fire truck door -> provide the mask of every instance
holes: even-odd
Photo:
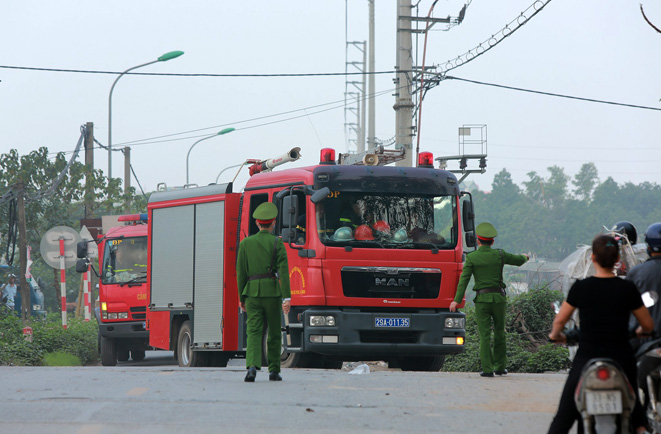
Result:
[[[221,346],[222,340],[222,332],[221,328],[223,307],[223,269],[225,247],[224,240],[225,205],[224,201],[215,202],[196,205],[195,220],[194,291],[194,309],[193,346]]]

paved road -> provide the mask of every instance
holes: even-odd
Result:
[[[283,383],[269,382],[267,372],[261,371],[255,384],[243,383],[244,367],[183,369],[176,366],[135,366],[128,364],[114,367],[0,367],[0,382],[3,392],[0,398],[0,433],[60,433],[64,434],[248,432],[252,433],[291,432],[340,433],[389,432],[516,433],[545,432],[553,415],[566,376],[559,374],[512,374],[502,378],[484,379],[475,374],[453,373],[415,373],[390,370],[350,376],[347,371],[307,370],[283,370]]]

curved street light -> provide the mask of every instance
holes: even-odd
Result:
[[[235,130],[235,128],[226,128],[216,133],[216,134],[205,137],[197,141],[189,148],[186,159],[186,185],[190,184],[189,183],[189,159],[190,153],[194,146],[195,146],[200,142],[211,138],[229,133]]]
[[[112,179],[112,96],[114,88],[118,80],[124,75],[130,71],[159,62],[164,62],[179,57],[185,53],[182,51],[171,51],[159,57],[157,60],[135,66],[126,70],[119,75],[113,83],[109,93],[108,114],[108,179]]]

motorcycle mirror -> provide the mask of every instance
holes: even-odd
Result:
[[[648,308],[655,305],[660,297],[656,291],[647,291],[641,295],[644,305]]]
[[[551,306],[555,313],[558,314],[560,310],[561,304],[559,301],[555,301],[551,303]]]

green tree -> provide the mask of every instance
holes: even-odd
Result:
[[[576,188],[574,191],[575,196],[581,200],[587,202],[591,200],[593,192],[599,182],[598,171],[594,163],[590,162],[582,165],[580,171],[574,176],[574,180],[572,182]]]

